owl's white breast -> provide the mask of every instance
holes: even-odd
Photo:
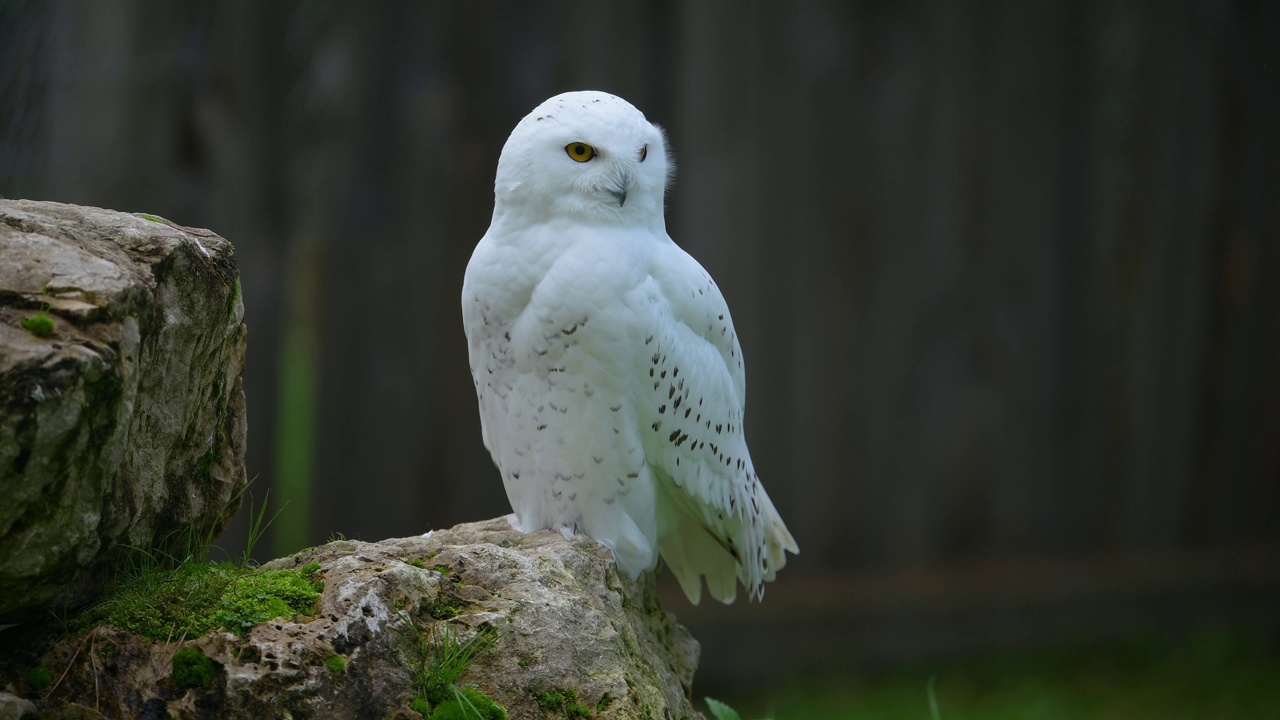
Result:
[[[474,330],[479,338],[495,334],[498,329],[512,332],[512,341],[527,346],[538,345],[533,316],[548,320],[561,316],[568,318],[581,311],[608,311],[627,290],[640,284],[649,274],[654,247],[671,241],[664,236],[656,237],[647,230],[584,225],[561,220],[554,220],[513,231],[496,223],[476,247],[464,278],[463,297],[464,322],[470,336]]]
[[[523,529],[585,530],[614,550],[629,571],[651,567],[657,553],[652,478],[646,464],[633,404],[635,347],[642,347],[649,307],[662,301],[650,276],[653,249],[671,241],[644,231],[549,222],[512,234],[495,225],[477,247],[464,279],[463,312],[485,443],[502,474],[507,493]]]

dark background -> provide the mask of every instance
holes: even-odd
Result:
[[[667,603],[704,643],[702,682],[744,682],[792,672],[1182,628],[1210,621],[1275,630],[1280,580],[1280,2],[997,2],[595,3],[95,2],[0,2],[0,194],[142,211],[217,231],[237,245],[250,338],[248,473],[282,510],[259,551],[263,559],[324,541],[334,533],[374,541],[510,512],[482,442],[458,308],[463,267],[490,219],[494,165],[509,129],[542,99],[569,89],[603,89],[625,97],[667,129],[680,167],[667,215],[670,234],[706,266],[727,294],[747,358],[751,404],[747,427],[756,466],[802,549],[760,604],[690,608],[675,591]],[[220,542],[233,550],[246,534],[242,517]]]

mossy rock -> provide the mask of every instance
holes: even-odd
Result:
[[[0,624],[38,620],[93,600],[113,573],[112,561],[121,547],[159,548],[171,534],[193,526],[213,536],[231,519],[247,481],[244,465],[246,411],[242,380],[247,343],[234,246],[214,233],[130,214],[58,203],[0,199],[0,456],[0,616]]]
[[[208,688],[212,684],[216,674],[216,667],[213,661],[198,650],[193,648],[185,648],[175,653],[172,662],[173,678],[179,688],[193,688],[197,687]]]

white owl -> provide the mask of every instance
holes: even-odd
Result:
[[[739,579],[755,599],[798,548],[754,471],[744,436],[745,376],[742,354],[724,297],[707,272],[666,235],[663,198],[673,170],[662,131],[626,100],[601,92],[570,92],[549,99],[520,121],[506,142],[498,164],[492,223],[473,253],[464,278],[462,310],[484,441],[501,473],[514,514],[513,526],[525,532],[551,528],[569,536],[582,531],[613,550],[619,568],[633,577],[656,566],[660,554],[693,604],[700,600],[704,575],[711,596],[727,604],[735,598]]]

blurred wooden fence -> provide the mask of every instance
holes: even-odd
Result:
[[[777,665],[968,648],[1208,614],[1272,613],[1280,594],[1280,131],[1280,4],[1238,2],[860,2],[621,4],[242,2],[186,4],[144,1],[26,3],[0,0],[0,193],[150,212],[218,231],[238,246],[249,327],[250,475],[290,503],[276,526],[278,552],[339,533],[372,540],[508,512],[498,476],[482,447],[459,317],[461,272],[491,213],[493,168],[509,128],[540,100],[564,89],[599,88],[622,94],[667,128],[680,165],[667,227],[716,276],[731,304],[750,370],[749,434],[757,467],[804,550],[761,607],[681,611],[707,643],[708,672],[762,673]],[[778,633],[742,634],[743,617]],[[835,654],[813,651],[838,636]]]

